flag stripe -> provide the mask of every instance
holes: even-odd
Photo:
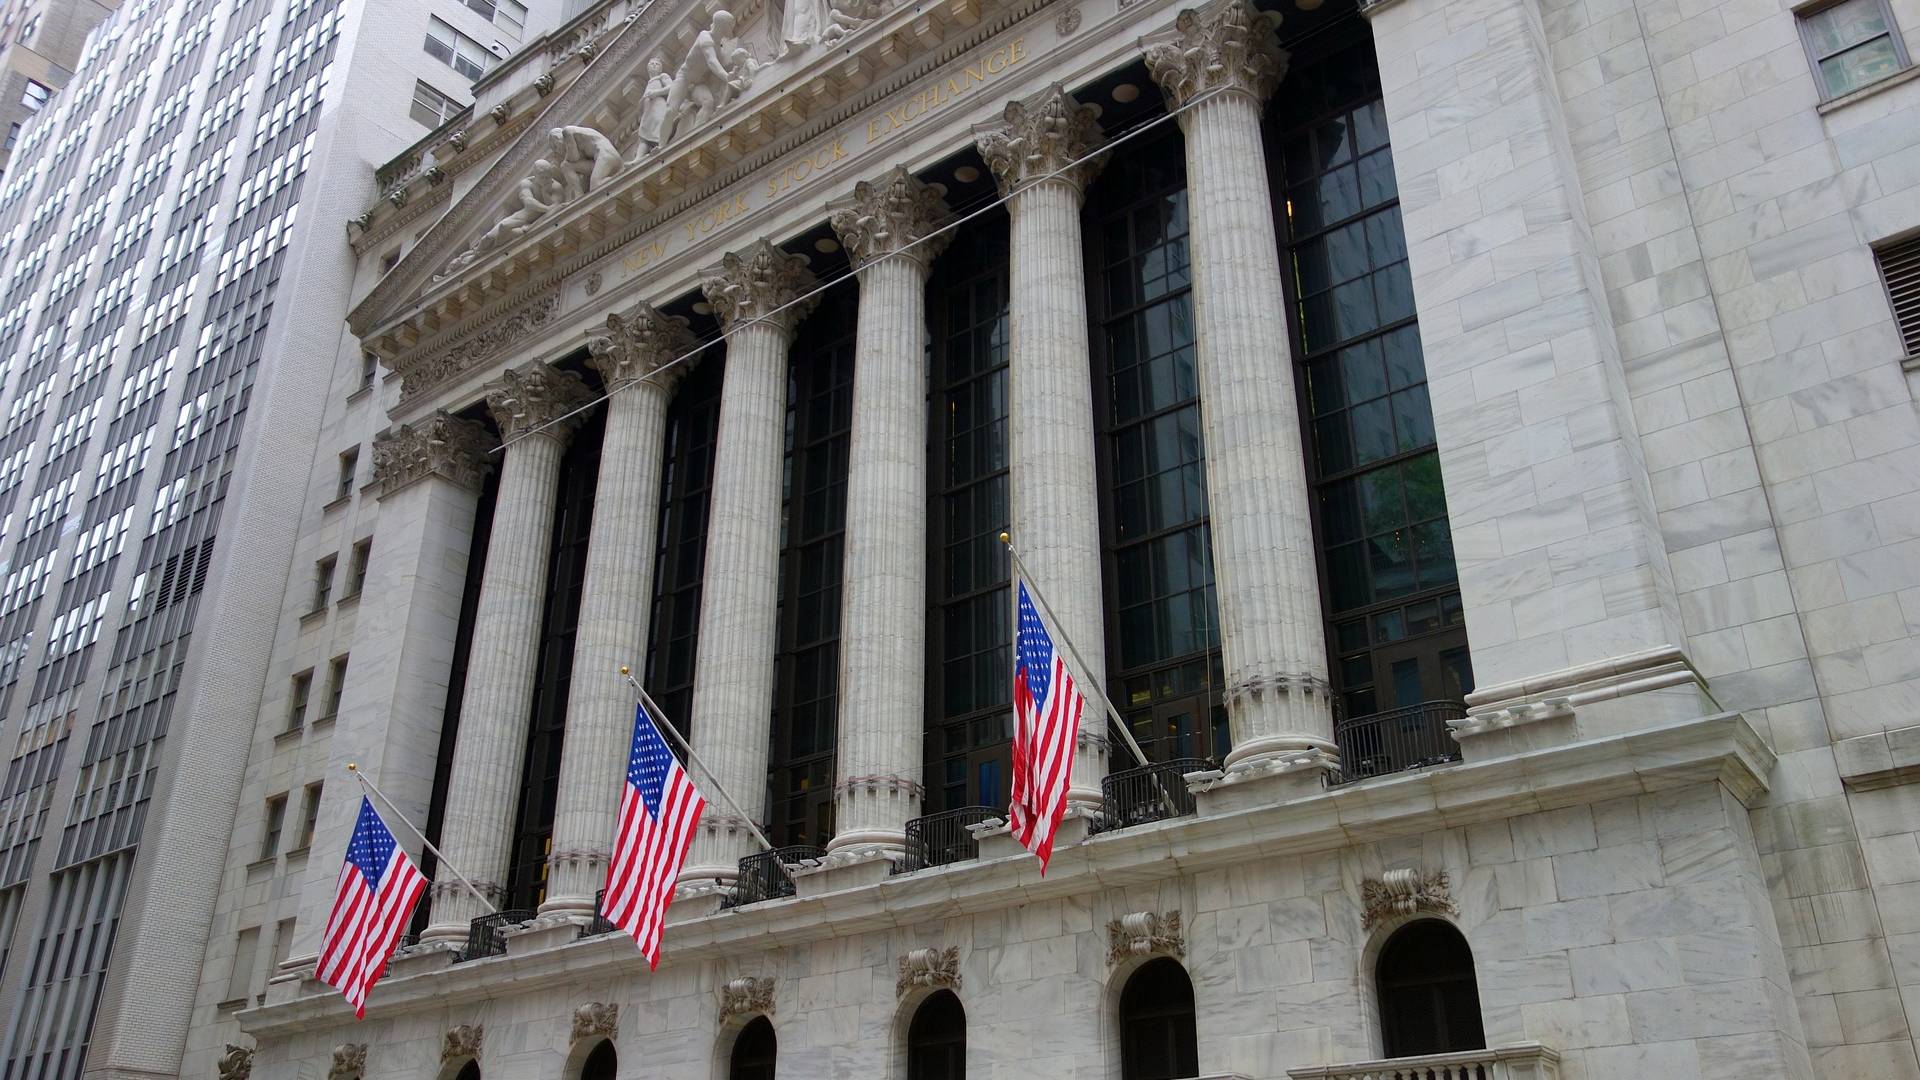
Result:
[[[427,883],[364,795],[359,816],[348,846],[333,905],[324,927],[322,945],[315,973],[325,983],[338,989],[354,1008],[356,1017],[364,1017],[365,1001],[372,986],[382,977],[389,957]]]
[[[637,706],[625,787],[622,796],[601,914],[633,938],[651,967],[657,967],[666,912],[672,900],[674,888],[705,801],[665,742],[645,706]]]
[[[1015,726],[1010,789],[1009,825],[1015,838],[1039,859],[1043,876],[1050,859],[1054,835],[1064,815],[1078,730],[1084,703],[1029,594],[1025,580],[1018,588],[1018,620],[1014,690]]]

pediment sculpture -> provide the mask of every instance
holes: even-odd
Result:
[[[731,12],[719,8],[713,14],[708,28],[696,36],[675,74],[666,96],[659,146],[670,143],[679,135],[702,125],[717,111],[747,89],[760,67],[751,50],[740,44],[734,35],[736,21]]]

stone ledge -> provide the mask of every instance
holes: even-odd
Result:
[[[1895,786],[1920,780],[1920,726],[1910,726],[1835,742],[1833,749],[1841,780],[1846,787],[1855,790],[1871,790]]]
[[[1057,847],[1045,879],[1026,853],[937,867],[846,890],[777,900],[674,921],[666,951],[670,963],[695,963],[764,947],[771,940],[790,947],[877,930],[914,927],[933,919],[993,910],[1244,863],[1264,856],[1307,854],[1626,796],[1715,782],[1749,805],[1765,791],[1776,756],[1740,714],[1720,713],[1555,747],[1379,778],[1216,816],[1180,818],[1101,834],[1084,842]],[[480,960],[428,974],[391,975],[374,990],[376,1008],[397,1014],[486,999],[505,981],[525,992],[574,985],[584,978],[607,978],[632,969],[635,948],[624,935],[605,935],[539,951]],[[283,1037],[349,1021],[350,1013],[339,996],[314,994],[240,1013],[241,1029],[258,1038]]]
[[[1487,1049],[1290,1069],[1287,1075],[1295,1080],[1371,1080],[1382,1077],[1478,1076],[1493,1080],[1553,1080],[1559,1076],[1559,1052],[1538,1042],[1531,1041]]]

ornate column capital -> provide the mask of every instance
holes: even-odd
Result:
[[[874,181],[858,181],[851,196],[830,204],[830,221],[856,270],[885,255],[903,252],[924,270],[951,241],[949,232],[925,239],[953,219],[944,199],[945,187],[921,181],[904,167],[898,165]]]
[[[1173,28],[1141,40],[1148,71],[1176,107],[1185,105],[1202,94],[1218,90],[1243,93],[1264,104],[1286,74],[1289,54],[1279,46],[1275,29],[1277,21],[1256,9],[1246,0],[1227,0],[1180,11]]]
[[[742,252],[725,254],[720,265],[702,274],[702,290],[726,329],[765,318],[790,333],[818,303],[815,297],[791,303],[819,284],[804,257],[785,252],[763,237]]]
[[[389,429],[373,436],[374,486],[382,499],[417,481],[437,475],[467,489],[477,492],[492,464],[489,452],[496,443],[479,424],[460,419],[441,409],[418,423]]]
[[[609,313],[606,325],[607,333],[589,338],[590,364],[604,377],[609,392],[651,375],[663,365],[690,351],[696,343],[686,319],[665,314],[648,304],[641,303],[625,313]],[[661,384],[668,389],[698,361],[691,359],[672,370]]]
[[[586,384],[576,375],[561,371],[539,361],[518,368],[505,369],[499,378],[487,384],[484,389],[487,408],[501,429],[503,440],[508,442],[538,429],[557,440],[563,440],[576,421],[553,423],[592,399]]]
[[[1095,107],[1079,103],[1057,82],[1029,98],[1008,102],[1001,123],[976,126],[974,133],[976,147],[992,171],[1003,196],[1036,181],[1050,177],[1083,189],[1105,164],[1107,155],[1102,153],[1076,165],[1072,164],[1105,144]]]

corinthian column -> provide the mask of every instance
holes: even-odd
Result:
[[[1272,208],[1264,169],[1260,119],[1263,103],[1279,83],[1287,63],[1269,21],[1243,0],[1181,12],[1173,30],[1144,42],[1149,71],[1175,106],[1192,105],[1178,117],[1186,136],[1191,267],[1212,541],[1233,748],[1226,758],[1230,775],[1293,765],[1326,765],[1335,760],[1323,629],[1304,458]]]
[[[448,862],[459,868],[496,907],[504,891],[533,694],[540,624],[544,603],[560,461],[571,423],[555,421],[587,401],[590,396],[580,378],[537,363],[507,371],[486,389],[486,401],[506,444],[469,653],[468,679],[455,746],[440,846]],[[483,907],[441,864],[433,889],[432,920],[424,940],[462,940]]]
[[[691,738],[700,756],[745,813],[763,819],[777,640],[777,593],[788,354],[795,328],[816,302],[794,302],[817,283],[802,257],[785,253],[763,238],[742,253],[727,253],[721,266],[705,273],[702,288],[728,334],[725,373],[719,412],[692,705]],[[727,811],[724,801],[712,799],[692,846],[681,880],[730,880],[737,876],[737,861],[755,847],[744,822]]]
[[[927,236],[950,218],[940,185],[926,185],[899,166],[874,183],[859,182],[851,199],[835,205],[830,221],[857,271],[860,287],[846,520],[835,824],[830,851],[904,850],[905,823],[920,813],[925,642],[926,536],[925,288],[930,265],[949,238]]]
[[[591,363],[602,374],[610,394],[572,664],[566,728],[543,913],[582,913],[591,911],[594,893],[603,883],[630,744],[634,707],[633,694],[619,670],[622,664],[637,664],[646,649],[657,530],[665,416],[673,385],[690,367],[683,363],[663,373],[657,369],[692,349],[693,338],[684,319],[664,315],[644,303],[625,315],[609,314],[606,335],[590,338]]]
[[[1079,104],[1057,83],[1029,99],[1008,103],[1001,123],[975,129],[975,142],[1007,200],[1010,218],[1009,313],[1011,529],[1025,564],[1085,665],[1080,677],[1104,691],[1105,667],[1099,519],[1096,484],[1094,428],[1080,209],[1086,186],[1106,160],[1103,154],[1082,162],[1105,142],[1093,107]],[[1108,755],[1101,709],[1093,704],[1084,716],[1068,796],[1069,805],[1098,811]]]

